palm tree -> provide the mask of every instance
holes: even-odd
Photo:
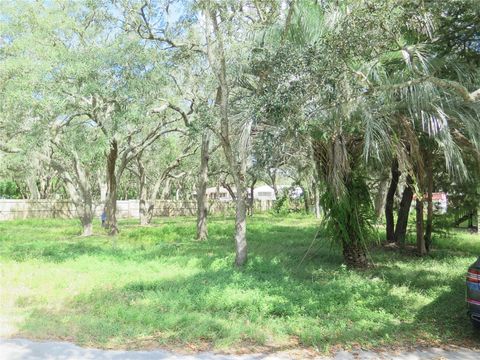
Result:
[[[301,0],[292,3],[293,8],[290,12],[286,41],[270,54],[270,73],[263,108],[266,117],[280,126],[300,128],[312,138],[314,159],[326,189],[322,198],[326,216],[325,225],[331,237],[342,245],[345,261],[349,266],[358,267],[367,265],[366,249],[373,212],[367,181],[369,172],[395,158],[408,175],[411,195],[404,203],[404,208],[409,209],[412,195],[417,186],[424,167],[418,134],[432,138],[447,160],[446,164],[452,173],[463,175],[464,169],[458,138],[474,139],[479,135],[477,91],[471,92],[458,82],[435,77],[433,71],[434,61],[423,41],[430,30],[429,16],[412,18],[408,8],[388,1],[372,4],[344,1],[339,5],[322,6],[313,1]],[[403,225],[407,223],[404,218],[396,236],[404,237]]]

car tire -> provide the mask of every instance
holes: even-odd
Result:
[[[471,321],[473,328],[479,331],[480,331],[480,322],[475,320],[471,319]]]

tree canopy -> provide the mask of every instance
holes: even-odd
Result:
[[[207,239],[206,186],[228,185],[236,203],[235,232],[236,265],[241,266],[247,261],[247,228],[248,190],[259,181],[271,185],[278,197],[279,177],[294,179],[293,183],[303,188],[306,209],[313,208],[318,217],[323,207],[323,225],[333,240],[340,243],[348,266],[368,266],[366,249],[375,231],[374,197],[386,200],[387,239],[404,246],[409,207],[416,196],[418,250],[422,255],[429,250],[433,222],[432,193],[436,190],[461,194],[465,185],[476,188],[468,209],[478,208],[478,171],[480,135],[480,35],[477,24],[480,10],[476,0],[434,1],[354,0],[262,0],[181,0],[114,1],[43,2],[3,1],[0,19],[0,185],[14,180],[31,199],[68,197],[78,209],[85,235],[91,234],[91,225],[96,206],[105,206],[109,231],[113,236],[119,231],[116,218],[116,203],[120,190],[140,199],[141,224],[147,225],[153,215],[155,199],[173,197],[197,200],[198,239]],[[370,186],[381,178],[384,191]],[[427,203],[427,217],[424,228],[423,203]],[[398,208],[397,225],[393,223],[393,209]],[[4,194],[12,194],[11,185],[5,186]],[[398,187],[405,189],[395,198]]]

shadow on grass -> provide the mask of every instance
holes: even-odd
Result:
[[[106,236],[95,236],[84,238],[76,236],[62,237],[58,236],[45,239],[45,235],[33,241],[31,236],[24,239],[20,236],[2,241],[0,245],[0,256],[6,259],[10,259],[20,262],[32,260],[40,260],[46,262],[59,263],[85,256],[93,256],[106,257],[119,261],[128,260],[140,262],[173,255],[178,256],[200,256],[209,253],[222,256],[230,254],[234,251],[233,232],[233,224],[217,223],[211,223],[209,230],[210,237],[207,242],[195,242],[195,228],[190,224],[184,225],[173,222],[160,226],[141,227],[137,226],[127,226],[116,239]],[[308,248],[310,239],[315,230],[314,226],[299,228],[279,225],[257,226],[253,223],[248,230],[249,247],[250,253],[269,258],[279,257],[288,262],[304,253]],[[206,257],[207,263],[210,258]]]
[[[426,333],[430,333],[435,334],[438,341],[444,344],[447,344],[479,348],[480,346],[480,333],[474,329],[467,315],[467,309],[465,299],[465,285],[463,281],[456,281],[447,286],[431,303],[421,309],[416,315],[415,322]]]
[[[432,302],[417,308],[411,302],[413,298],[395,291],[398,280],[384,273],[384,280],[378,280],[376,272],[359,274],[348,270],[327,270],[311,274],[311,279],[299,278],[278,259],[252,258],[246,268],[240,271],[231,267],[232,257],[215,258],[203,264],[203,271],[194,275],[151,281],[134,281],[113,289],[97,289],[91,293],[77,295],[62,308],[53,311],[48,306],[35,308],[21,326],[21,331],[39,336],[46,334],[56,337],[69,337],[76,342],[101,346],[120,346],[127,343],[132,347],[141,347],[145,338],[159,346],[194,344],[207,344],[217,348],[245,343],[270,346],[270,350],[302,345],[322,348],[339,344],[347,347],[357,344],[364,346],[378,346],[392,343],[406,345],[414,344],[420,340],[457,344],[474,343],[474,338],[465,315],[462,283],[456,281],[436,284],[442,289]],[[407,276],[423,276],[422,270]]]
[[[28,261],[33,259],[40,260],[47,262],[58,263],[77,258],[81,256],[90,255],[113,255],[119,253],[113,249],[109,250],[103,246],[90,244],[81,240],[77,242],[64,242],[66,241],[52,243],[38,242],[28,242],[17,244],[12,244],[7,248],[3,248],[1,252],[3,257],[7,257],[17,262]]]
[[[340,252],[325,242],[316,242],[309,256],[301,263],[316,231],[315,226],[301,226],[282,225],[273,221],[269,224],[251,222],[248,231],[250,260],[243,270],[233,268],[233,225],[223,222],[210,225],[210,239],[205,242],[193,242],[194,228],[176,223],[158,227],[130,227],[118,237],[120,248],[113,249],[109,238],[84,239],[78,242],[25,242],[11,245],[6,255],[25,261],[32,258],[48,262],[61,262],[85,255],[103,257],[119,262],[126,260],[135,261],[142,267],[142,262],[159,259],[186,266],[191,259],[199,270],[156,279],[106,285],[89,292],[72,296],[67,302],[56,308],[40,302],[22,300],[30,305],[29,314],[20,326],[20,333],[45,338],[66,338],[83,344],[120,347],[142,347],[146,339],[158,346],[171,346],[177,344],[210,344],[217,348],[241,344],[267,344],[273,348],[303,345],[323,348],[337,344],[375,346],[387,344],[411,344],[420,339],[449,343],[475,342],[465,315],[463,278],[445,277],[428,266],[435,260],[448,262],[447,256],[422,261],[393,253],[372,253],[379,264],[376,268],[362,272],[349,271],[341,267],[342,261]]]
[[[53,333],[57,337],[70,337],[76,342],[105,346],[112,343],[121,344],[128,340],[138,340],[146,336],[152,336],[159,345],[166,345],[208,342],[217,347],[245,342],[260,345],[268,343],[273,348],[283,348],[294,337],[298,337],[302,345],[332,344],[337,341],[354,342],[369,340],[363,324],[355,327],[355,322],[363,318],[365,308],[356,306],[353,300],[347,296],[352,290],[352,286],[343,281],[324,283],[299,281],[291,277],[288,271],[277,262],[254,258],[246,269],[240,272],[227,265],[231,259],[222,259],[212,262],[210,268],[198,274],[184,278],[168,280],[131,282],[120,288],[109,290],[98,289],[88,294],[78,295],[61,309],[53,311],[47,307],[37,307],[21,326],[20,331],[40,336]],[[268,278],[262,275],[268,272]]]

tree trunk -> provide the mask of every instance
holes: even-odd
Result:
[[[416,230],[417,248],[418,254],[422,256],[426,254],[426,250],[424,232],[424,208],[423,199],[417,195],[416,204]]]
[[[249,211],[249,215],[252,216],[253,216],[255,200],[254,197],[254,188],[257,181],[257,178],[254,178],[250,186],[250,192]]]
[[[302,188],[304,204],[305,213],[308,214],[310,213],[310,203],[309,205],[310,196],[309,192],[306,187],[300,187]]]
[[[270,170],[267,171],[270,178],[272,187],[274,192],[275,198],[277,201],[278,199],[278,188],[276,180],[277,178],[276,174],[277,170],[275,169],[274,168],[271,172]]]
[[[232,145],[233,142],[231,137],[229,113],[230,109],[229,102],[229,83],[227,80],[227,62],[222,33],[218,24],[217,11],[213,10],[205,12],[206,18],[210,20],[213,33],[215,37],[215,45],[212,46],[211,35],[207,34],[206,39],[208,60],[217,78],[218,82],[217,94],[215,104],[219,107],[220,113],[220,139],[225,157],[235,181],[237,194],[236,203],[236,230],[235,234],[236,254],[235,264],[238,266],[244,265],[247,260],[246,217],[246,208],[245,179],[247,163],[247,157],[249,138],[251,131],[251,122],[243,129],[243,133],[249,136],[236,143],[236,151],[233,150]]]
[[[81,221],[83,229],[82,236],[91,236],[93,233],[92,228],[92,224],[94,216],[94,208],[92,195],[88,177],[82,168],[81,170],[76,172],[79,173],[80,181],[80,194],[82,197],[82,202],[80,206],[82,208],[82,212]]]
[[[39,178],[39,189],[40,199],[48,199],[50,195],[51,187],[51,177],[47,175],[44,176]]]
[[[107,194],[106,203],[107,227],[110,231],[110,235],[114,235],[118,234],[118,228],[116,214],[117,191],[116,168],[116,163],[118,156],[118,146],[116,140],[111,140],[110,147],[107,159],[107,169],[106,173],[107,183]]]
[[[92,224],[94,216],[94,208],[92,191],[88,174],[88,172],[80,161],[77,153],[74,151],[71,153],[73,162],[74,168],[69,171],[62,165],[55,162],[55,166],[58,170],[60,175],[64,181],[64,187],[69,197],[75,206],[77,215],[82,225],[82,236],[92,236]]]
[[[140,224],[141,226],[145,226],[150,224],[153,217],[153,215],[154,205],[150,203],[147,199],[143,198],[144,199],[140,199],[139,210],[140,220]]]
[[[142,199],[144,200],[140,200],[140,213],[139,211],[140,217],[140,224],[141,226],[145,226],[150,224],[153,217],[154,211],[155,208],[153,203],[152,203],[146,199]]]
[[[343,256],[347,267],[352,268],[364,268],[368,267],[368,259],[367,259],[365,247],[360,244],[356,239],[351,239],[351,241],[347,243],[348,242],[343,242]]]
[[[431,241],[433,226],[433,168],[432,159],[427,155],[426,163],[427,199],[427,215],[425,237],[425,243],[426,251],[429,252],[431,247]]]
[[[32,200],[39,200],[40,198],[40,193],[37,186],[35,178],[31,177],[29,177],[26,179],[26,183],[30,194],[29,199]]]
[[[169,178],[168,177],[165,181],[162,191],[160,195],[160,199],[163,200],[167,200],[167,198],[169,198],[171,183],[171,179]]]
[[[79,219],[81,223],[82,227],[82,236],[91,236],[93,233],[93,226],[92,226],[94,215],[93,206],[93,202],[89,186],[84,186],[84,183],[79,183],[74,186],[71,182],[66,182],[66,189],[69,194],[70,198],[75,205]],[[79,181],[81,179],[76,179]]]
[[[320,217],[320,197],[319,193],[318,184],[315,180],[313,183],[313,189],[314,207],[314,211],[316,219],[319,219]]]
[[[107,189],[108,187],[104,176],[101,171],[99,171],[97,177],[98,175],[98,181],[100,196],[100,202],[103,204],[107,203],[106,202],[107,192],[108,190]]]
[[[89,212],[91,213],[84,213],[84,214],[81,219],[82,227],[83,228],[82,232],[82,236],[86,236],[84,237],[91,236],[93,233],[93,229],[92,225],[93,217],[93,212]]]
[[[339,242],[342,246],[343,257],[347,266],[353,268],[361,268],[368,267],[368,260],[366,254],[366,245],[363,237],[365,229],[370,226],[369,218],[359,214],[357,206],[371,206],[371,199],[368,193],[368,188],[364,178],[355,176],[355,172],[359,170],[354,166],[358,165],[358,161],[346,157],[344,161],[349,161],[350,173],[343,174],[342,181],[345,190],[339,194],[338,189],[338,185],[331,182],[329,178],[329,172],[327,167],[332,159],[327,160],[329,148],[334,149],[338,146],[344,147],[345,143],[343,137],[338,137],[326,146],[319,141],[312,139],[312,149],[319,177],[323,177],[325,181],[325,195],[322,199],[322,206],[324,207],[327,218],[327,225],[332,235],[336,237],[335,241]],[[337,158],[332,161],[339,161]]]
[[[389,189],[389,179],[390,178],[386,177],[382,179],[381,180],[378,186],[378,190],[376,195],[375,198],[375,209],[376,219],[380,219],[383,213],[384,214],[385,213],[386,203],[386,198],[387,192]]]
[[[75,206],[77,214],[82,226],[82,236],[90,236],[93,234],[92,227],[94,212],[93,200],[90,185],[84,169],[77,162],[76,167],[76,171],[71,175],[66,172],[62,174],[65,184],[65,189]]]
[[[149,204],[147,200],[148,195],[147,192],[146,175],[144,166],[142,160],[142,153],[137,158],[137,163],[139,186],[139,218],[141,226],[147,226],[150,222],[148,211]]]
[[[236,201],[236,195],[232,188],[229,184],[224,181],[222,184],[223,187],[227,190],[229,194],[232,199],[232,200]]]
[[[246,228],[247,228],[246,221],[247,215],[246,210],[246,201],[245,188],[241,178],[237,180],[236,209],[236,220],[235,227],[236,231],[235,233],[236,255],[235,264],[239,267],[244,265],[247,260],[247,251]]]
[[[401,247],[405,246],[406,235],[408,223],[408,219],[411,205],[413,197],[413,181],[410,175],[407,175],[406,185],[403,193],[398,212],[398,217],[396,226],[395,231],[395,242]]]
[[[385,209],[386,231],[386,238],[387,242],[395,242],[395,228],[393,212],[394,203],[395,195],[398,185],[400,174],[398,160],[394,159],[392,163],[391,170],[391,180],[389,188],[387,194],[385,202]]]
[[[146,203],[146,199],[144,199],[140,198],[139,207],[139,216],[140,224],[141,226],[145,226],[149,224],[148,215],[148,208]]]
[[[202,136],[200,169],[198,177],[197,190],[197,240],[201,241],[206,240],[208,236],[207,217],[207,203],[206,192],[208,181],[208,172],[209,152],[209,148],[210,138],[209,134],[206,130]]]

